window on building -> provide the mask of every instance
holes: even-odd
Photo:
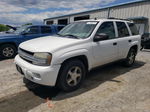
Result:
[[[42,34],[51,33],[52,32],[50,27],[48,26],[41,26],[41,32]]]
[[[58,24],[65,25],[69,24],[68,23],[68,19],[59,19],[58,22]]]
[[[136,26],[134,25],[136,24],[130,23],[127,24],[129,25],[132,35],[138,35],[139,33]]]
[[[49,25],[54,24],[54,21],[46,21],[46,24]]]
[[[99,29],[98,30],[96,34],[99,34],[104,33],[108,35],[110,40],[111,39],[112,39],[116,37],[115,34],[114,26],[113,22],[105,22],[101,24]]]
[[[123,22],[116,22],[118,30],[118,37],[124,37],[129,36],[129,32],[125,23]]]
[[[84,15],[86,16],[82,16],[74,17],[74,21],[83,20],[90,19],[90,15]]]

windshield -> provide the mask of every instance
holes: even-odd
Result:
[[[61,30],[58,34],[58,35],[63,36],[73,37],[80,38],[84,39],[85,38],[89,37],[92,32],[96,26],[98,22],[94,22],[90,21],[92,22],[76,22],[68,25]]]
[[[20,34],[21,33],[26,30],[27,26],[23,26],[23,27],[18,28],[14,33]]]

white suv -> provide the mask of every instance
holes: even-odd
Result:
[[[65,91],[72,91],[76,89],[80,86],[84,79],[87,72],[92,69],[98,66],[103,65],[115,61],[123,59],[126,66],[130,66],[133,65],[136,56],[140,49],[141,37],[138,32],[135,26],[132,22],[123,20],[111,19],[100,19],[98,20],[87,20],[75,22],[68,25],[64,28],[55,36],[47,36],[47,37],[30,40],[21,44],[19,47],[18,55],[15,57],[15,61],[16,65],[18,71],[22,74],[29,80],[39,84],[53,86],[57,86]]]

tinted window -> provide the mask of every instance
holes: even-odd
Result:
[[[123,22],[116,22],[118,30],[118,36],[120,37],[124,37],[129,36],[129,32],[125,23]]]
[[[27,28],[26,32],[29,34],[38,34],[39,32],[39,27],[37,26],[34,26]]]
[[[134,25],[136,24],[130,23],[127,24],[129,25],[132,35],[138,35],[139,33],[136,26]]]
[[[57,29],[58,27],[58,31],[59,31],[63,28],[65,27],[63,26],[58,26]]]
[[[96,34],[99,34],[104,33],[108,35],[110,39],[113,38],[115,38],[115,32],[113,22],[105,22],[103,23],[102,23]]]
[[[51,33],[51,28],[48,26],[41,26],[41,33],[43,34],[47,33]]]

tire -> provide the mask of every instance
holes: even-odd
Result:
[[[17,50],[15,46],[10,44],[4,44],[6,45],[2,45],[0,48],[0,56],[5,59],[9,59],[15,57],[15,56],[17,52]]]
[[[128,53],[127,57],[124,62],[124,64],[126,67],[130,67],[134,64],[136,55],[136,50],[132,48],[131,48]]]
[[[62,90],[66,92],[70,92],[75,90],[79,88],[81,85],[85,77],[86,71],[84,64],[79,60],[72,60],[68,61],[63,64],[61,69],[60,72],[57,82],[57,87],[58,87]]]
[[[143,44],[140,49],[142,51],[144,48]]]

